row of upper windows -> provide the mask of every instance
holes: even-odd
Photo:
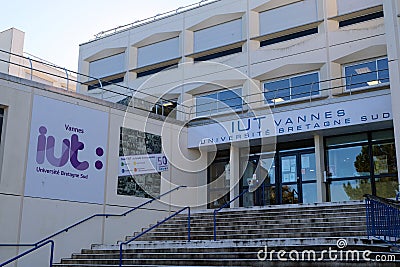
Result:
[[[314,72],[292,76],[283,79],[267,81],[262,83],[265,102],[270,105],[273,104],[286,102],[292,100],[299,99],[321,95],[320,81],[318,72]],[[388,58],[376,59],[349,65],[345,65],[343,68],[345,76],[345,90],[348,91],[371,88],[376,86],[389,84]],[[205,116],[232,111],[236,112],[242,110],[243,106],[242,89],[235,89],[216,92],[209,94],[201,95],[196,97],[196,116]]]
[[[236,53],[242,52],[243,38],[243,33],[242,31],[243,23],[241,18],[199,30],[194,31],[193,54],[189,56],[194,58],[194,61],[204,61]],[[136,72],[138,77],[144,76],[158,72],[168,67],[175,66],[181,57],[180,52],[180,41],[179,36],[148,45],[137,48],[137,67],[134,71]],[[93,78],[102,78],[124,73],[126,72],[125,59],[125,53],[124,52],[97,60],[89,63],[89,76]],[[278,37],[259,39],[261,47],[297,38],[318,33],[318,25],[313,24],[311,28],[304,29],[297,31],[288,33]],[[346,26],[381,17],[383,16],[383,12],[379,11],[371,14],[345,20],[340,22],[339,25]],[[261,34],[270,35],[270,30],[263,29],[262,25],[271,20],[271,16],[265,16],[264,13],[260,13],[260,22]]]

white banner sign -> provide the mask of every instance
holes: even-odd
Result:
[[[190,148],[242,141],[267,137],[301,133],[364,124],[383,121],[388,121],[392,120],[391,100],[390,95],[381,95],[378,96],[347,101],[287,111],[271,114],[259,115],[261,116],[212,123],[202,126],[190,127],[188,130],[188,147]]]
[[[164,172],[168,170],[169,166],[168,160],[164,154],[147,154],[145,155],[140,155],[124,156],[120,157],[119,162],[119,176],[126,176],[143,174]]]
[[[106,162],[106,150],[108,138],[108,113],[40,96],[35,95],[33,103],[30,138],[26,176],[25,195],[29,196],[74,201],[96,203],[104,203],[105,166]]]

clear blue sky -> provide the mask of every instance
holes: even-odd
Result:
[[[137,0],[70,0],[66,1],[48,0],[22,1],[14,0],[3,5],[2,16],[0,20],[0,32],[13,27],[25,32],[25,46],[24,51],[49,61],[63,67],[77,71],[79,44],[94,39],[94,34],[122,25],[130,23],[139,19],[143,19],[181,7],[200,2],[200,0],[147,0],[143,1]]]

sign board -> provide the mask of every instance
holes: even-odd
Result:
[[[27,196],[74,201],[94,203],[104,203],[105,166],[106,162],[106,150],[108,139],[108,113],[36,95],[33,102],[30,139],[26,174],[25,195]]]
[[[280,112],[241,119],[232,120],[192,127],[188,128],[188,147],[193,148],[218,144],[229,143],[260,138],[293,134],[330,129],[341,127],[351,126],[383,121],[388,121],[392,120],[391,100],[390,95],[380,95],[372,97],[338,102],[299,109],[295,109]]]
[[[163,172],[168,170],[169,164],[167,158],[164,154],[148,154],[144,155],[140,155],[124,156],[120,157],[119,162],[119,176],[125,176],[142,174],[155,173]]]

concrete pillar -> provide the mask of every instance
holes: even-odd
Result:
[[[323,136],[317,135],[315,135],[314,138],[315,147],[316,167],[317,189],[317,201],[320,202],[325,202],[327,198],[326,197],[326,185],[324,181],[325,171],[325,156],[324,147]]]
[[[239,191],[240,169],[240,149],[232,144],[231,143],[230,152],[230,170],[229,174],[230,180],[230,200],[231,200],[237,196],[240,192]],[[231,203],[230,206],[231,208],[238,207],[240,203],[238,198],[237,200]]]
[[[400,166],[400,105],[397,103],[400,98],[400,63],[399,59],[400,47],[400,25],[399,19],[397,15],[400,11],[399,6],[400,5],[398,0],[384,0],[384,12],[385,32],[387,47],[387,52],[389,64],[390,85],[392,104],[392,108],[394,129],[396,148],[397,166]],[[400,168],[398,168],[398,172],[399,184],[400,184]],[[399,189],[400,192],[400,185]]]

